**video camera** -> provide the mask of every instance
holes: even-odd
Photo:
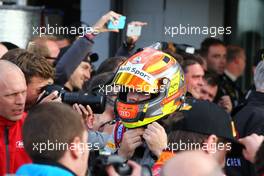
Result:
[[[112,165],[117,173],[121,176],[128,176],[132,174],[132,169],[127,163],[127,159],[126,161],[123,157],[116,155],[101,155],[95,159],[94,164],[92,168],[91,172],[93,176],[108,176],[107,172],[106,171],[106,167]],[[152,176],[152,174],[150,168],[146,166],[142,166],[141,172],[141,176]]]
[[[105,109],[105,104],[106,100],[105,96],[96,94],[92,94],[92,95],[86,93],[76,92],[68,92],[62,87],[58,85],[53,85],[55,84],[51,85],[48,85],[42,88],[42,91],[45,91],[43,95],[39,98],[37,103],[38,103],[44,98],[50,94],[54,91],[58,91],[59,93],[59,97],[61,97],[62,101],[62,102],[67,104],[72,105],[76,103],[78,104],[82,104],[84,106],[89,105],[94,113],[99,114],[103,113]]]

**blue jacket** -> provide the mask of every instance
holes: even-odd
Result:
[[[17,176],[32,176],[30,175],[39,176],[60,176],[58,175],[65,176],[74,176],[75,174],[69,170],[63,167],[58,166],[56,165],[38,164],[25,164],[18,169],[16,173]]]

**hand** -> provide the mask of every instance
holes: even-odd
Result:
[[[143,133],[143,138],[144,138],[149,148],[152,152],[154,154],[155,154],[158,158],[162,151],[162,150],[166,148],[167,146],[167,135],[164,129],[161,125],[156,122],[152,122],[154,123],[149,124],[145,130],[144,135]]]
[[[128,160],[127,164],[132,168],[132,171],[131,176],[140,176],[141,174],[142,167],[140,165],[133,161],[129,160]],[[119,176],[118,173],[117,173],[112,165],[111,165],[106,168],[106,169],[108,176]]]
[[[224,97],[223,95],[218,103],[218,105],[224,108],[224,109],[227,113],[231,113],[233,106],[232,108],[232,104],[230,96],[226,95]]]
[[[129,23],[128,24],[128,25],[141,26],[145,26],[148,24],[145,22],[137,21],[133,21]]]
[[[122,139],[120,146],[120,149],[118,151],[118,155],[122,156],[127,159],[132,157],[134,153],[136,148],[143,144],[141,137],[143,135],[144,131],[144,129],[143,128],[139,128],[137,129],[132,129],[125,132]]]
[[[58,96],[59,92],[57,91],[53,91],[53,92],[41,100],[39,103],[52,102],[62,102],[61,97]],[[44,90],[39,96],[37,100],[37,103],[41,97],[42,97],[45,92]]]
[[[73,109],[76,111],[82,116],[85,123],[88,127],[88,128],[92,128],[93,125],[89,122],[91,118],[92,120],[94,117],[93,111],[92,110],[88,104],[86,107],[86,109],[83,105],[75,103],[73,106]]]
[[[112,11],[109,12],[104,15],[93,25],[93,29],[98,31],[99,33],[102,32],[110,32],[108,31],[115,32],[119,32],[119,30],[110,30],[106,28],[106,25],[109,20],[115,21],[118,20],[121,15],[121,14],[116,13]]]
[[[137,42],[140,36],[127,36],[127,39],[126,40],[128,44],[133,45]],[[128,24],[128,25],[141,26],[141,27],[147,25],[147,23],[145,22],[137,21],[133,21],[129,23]]]
[[[243,155],[246,159],[252,163],[254,163],[255,160],[255,156],[257,151],[264,139],[264,136],[253,134],[249,135],[251,136],[247,136],[243,138],[238,139],[240,140],[238,141],[245,146],[245,149],[243,149]]]

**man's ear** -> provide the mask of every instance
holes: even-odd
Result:
[[[89,129],[93,129],[94,125],[95,117],[94,115],[89,115],[86,120],[86,124],[88,128]]]
[[[82,142],[80,137],[75,137],[72,142],[71,142],[69,146],[70,146],[69,151],[70,149],[71,156],[75,159],[79,158],[81,155],[83,151],[82,145],[81,144]]]
[[[216,135],[211,135],[205,140],[204,145],[207,145],[203,147],[205,148],[203,149],[206,149],[205,153],[206,152],[210,154],[212,154],[216,153],[217,148],[217,144],[218,138]]]

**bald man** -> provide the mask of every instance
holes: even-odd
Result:
[[[224,175],[222,171],[221,170],[220,166],[216,161],[215,159],[201,151],[184,151],[186,152],[181,152],[176,154],[176,156],[168,161],[167,161],[162,170],[161,173],[162,176],[222,176]]]
[[[4,45],[0,43],[0,59],[8,50]]]
[[[14,64],[8,61],[0,60],[0,123],[0,158],[1,156],[0,165],[0,175],[10,174],[15,173],[18,168],[23,164],[31,162],[30,158],[28,156],[24,150],[22,139],[22,126],[24,122],[26,115],[24,112],[27,88],[25,78],[23,72]]]

